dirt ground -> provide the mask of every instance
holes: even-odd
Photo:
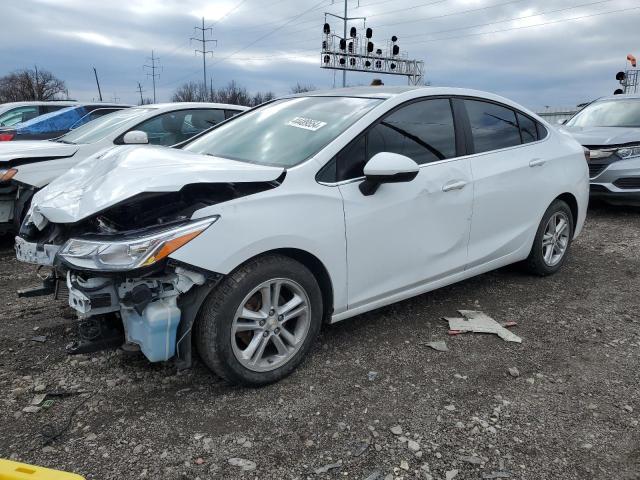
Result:
[[[34,269],[17,263],[7,240],[0,250],[0,321],[0,456],[79,473],[89,479],[198,479],[219,478],[270,479],[319,478],[388,479],[640,479],[640,361],[640,210],[608,207],[591,208],[584,234],[574,243],[570,259],[559,275],[534,279],[513,266],[324,328],[311,357],[290,378],[262,389],[231,388],[214,377],[200,364],[177,375],[172,364],[151,364],[143,358],[116,351],[69,357],[63,348],[76,337],[71,309],[48,298],[18,299],[15,290],[35,283]],[[523,338],[522,344],[508,343],[492,335],[470,334],[450,336],[441,317],[455,315],[457,309],[480,309],[500,322],[517,321],[512,331]],[[54,396],[49,408],[28,408],[37,393],[70,392],[69,396]],[[425,345],[430,340],[445,340],[450,351],[438,352]],[[45,342],[32,340],[45,335]]]

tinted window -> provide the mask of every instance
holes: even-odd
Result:
[[[363,170],[367,159],[366,150],[366,135],[362,135],[353,141],[346,147],[335,157],[337,178],[341,180],[356,178],[363,176]]]
[[[34,106],[25,106],[21,107],[15,108],[6,112],[0,116],[0,126],[11,126],[28,120],[39,116],[38,107]]]
[[[196,109],[192,110],[182,110],[165,113],[150,119],[132,128],[132,130],[140,130],[148,134],[149,144],[171,146],[186,140],[224,120],[224,110],[219,110]]]
[[[239,113],[241,113],[241,111],[237,110],[225,110],[225,118],[230,118],[238,114]]]
[[[455,132],[449,99],[434,99],[413,103],[396,111],[389,115],[369,131],[367,159],[380,152],[391,152],[407,156],[419,164],[455,157]]]
[[[516,120],[515,112],[511,109],[487,102],[471,100],[465,100],[465,104],[468,114],[476,153],[479,153],[519,145],[521,142],[519,129]]]
[[[522,141],[522,143],[527,143],[535,141],[538,139],[536,126],[536,122],[529,118],[517,112],[518,125],[519,124]]]
[[[40,106],[40,111],[43,113],[48,113],[56,111],[67,107],[64,105],[48,105],[44,106]]]
[[[455,157],[455,131],[449,99],[434,99],[412,103],[393,112],[357,139],[353,141],[336,156],[336,172],[338,181],[361,177],[366,162],[376,154],[384,151],[401,154],[411,158],[419,164]]]

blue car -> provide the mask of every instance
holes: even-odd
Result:
[[[125,108],[130,107],[128,105],[101,103],[94,104],[82,104],[61,109],[9,127],[0,128],[0,141],[31,140],[45,140],[58,137],[79,126],[89,122],[106,114]]]

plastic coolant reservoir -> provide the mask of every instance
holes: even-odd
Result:
[[[149,304],[140,316],[133,310],[121,310],[128,341],[138,344],[146,357],[153,362],[169,360],[175,354],[176,334],[181,315],[180,309],[176,306],[176,298],[157,300]]]

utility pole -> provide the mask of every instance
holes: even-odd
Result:
[[[138,91],[140,95],[140,105],[142,105],[144,104],[143,95],[144,90],[143,90],[141,85],[140,82],[137,82],[138,87]]]
[[[93,67],[95,79],[96,81],[99,95],[99,99],[102,103],[103,99],[102,96],[99,82],[96,68],[94,67]]]
[[[333,14],[329,13],[325,13],[325,15],[329,15],[337,18],[343,20],[343,38],[346,43],[347,37],[347,25],[348,21],[353,20],[366,20],[366,17],[348,17],[348,0],[344,0],[344,16],[340,16]],[[342,88],[346,87],[346,69],[344,69],[342,75]],[[358,1],[358,7],[359,5],[359,0]]]
[[[143,68],[151,69],[151,73],[147,72],[147,76],[152,78],[153,88],[153,102],[156,103],[156,77],[160,77],[160,74],[156,73],[156,70],[161,68],[155,63],[159,61],[159,58],[154,56],[154,52],[152,49],[152,53],[151,57],[147,57],[147,60],[150,60],[151,65],[144,65]]]
[[[206,73],[206,55],[210,53],[213,57],[213,50],[207,50],[207,43],[212,42],[217,46],[217,40],[213,39],[206,39],[206,32],[209,31],[213,36],[213,31],[212,27],[205,27],[205,19],[206,18],[202,17],[202,27],[194,27],[194,32],[198,30],[201,32],[201,38],[191,37],[191,41],[199,42],[201,47],[200,51],[197,49],[193,52],[202,54],[203,62],[203,91],[206,95],[207,86]]]

